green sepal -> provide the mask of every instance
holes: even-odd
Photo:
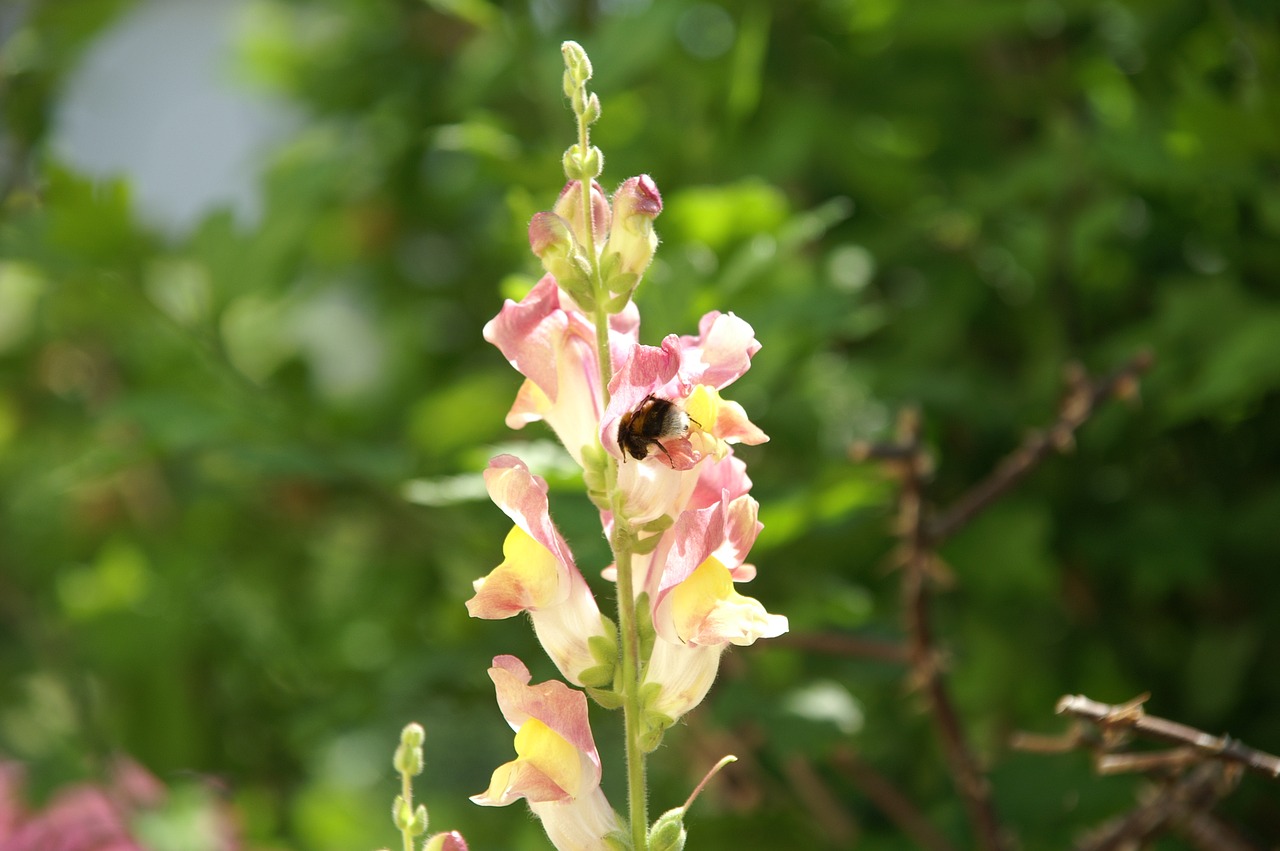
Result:
[[[588,125],[593,124],[601,118],[601,106],[598,96],[594,93],[590,93],[586,99],[581,115],[582,121]]]
[[[639,639],[639,648],[641,671],[646,666],[651,656],[656,638],[656,630],[653,623],[652,614],[647,591],[636,598],[636,626]]]
[[[634,555],[647,555],[652,553],[661,539],[661,535],[648,535],[644,537],[636,536],[633,540],[633,544],[631,550]]]
[[[640,526],[638,530],[642,531],[658,533],[663,532],[670,528],[674,525],[674,518],[667,514],[662,514]]]
[[[666,732],[674,723],[674,719],[662,713],[651,711],[642,713],[638,738],[638,742],[642,750],[646,753],[654,751],[660,744]]]
[[[617,671],[618,646],[617,641],[617,628],[610,619],[601,615],[601,622],[606,634],[590,636],[586,642],[593,658],[600,664],[588,668],[579,673],[579,679],[584,686],[603,689],[614,684]]]
[[[588,686],[586,689],[587,694],[601,706],[606,709],[613,710],[621,708],[624,702],[621,694],[613,689],[609,689],[597,688]]]
[[[605,835],[603,838],[604,846],[609,851],[634,851],[634,847],[630,836],[626,831],[618,830]]]
[[[542,259],[542,264],[545,270],[554,276],[559,287],[568,294],[586,311],[595,310],[596,299],[588,272],[583,269],[583,265],[579,257],[556,256],[554,252],[548,251]]]
[[[612,664],[594,666],[583,670],[578,674],[578,678],[583,686],[590,688],[602,688],[612,683],[614,668]]]
[[[590,636],[587,641],[588,648],[592,656],[599,664],[612,666],[616,664],[618,656],[617,631],[611,620],[603,617],[601,619],[607,634]]]
[[[683,823],[684,807],[679,807],[662,814],[652,825],[648,833],[648,851],[683,851],[687,838],[687,831]]]
[[[428,815],[425,805],[420,805],[413,811],[402,796],[397,795],[393,804],[393,822],[400,831],[411,836],[419,836],[426,832],[428,825]]]
[[[583,475],[588,497],[596,507],[602,510],[610,510],[609,496],[606,487],[606,470],[608,457],[604,447],[594,442],[581,447],[580,454],[584,466]]]
[[[627,304],[631,301],[631,293],[627,292],[610,299],[605,302],[605,311],[610,314],[615,314],[619,313],[626,308]]]
[[[634,292],[640,280],[640,276],[633,272],[619,272],[604,278],[608,290],[615,295],[625,295],[629,298]]]

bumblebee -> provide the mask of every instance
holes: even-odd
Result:
[[[625,463],[627,454],[640,461],[649,456],[651,448],[655,445],[665,454],[674,468],[674,461],[661,440],[686,437],[689,433],[691,418],[673,402],[650,394],[632,411],[621,417],[618,430],[618,444]]]

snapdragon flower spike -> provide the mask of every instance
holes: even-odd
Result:
[[[584,467],[590,447],[599,447],[600,382],[594,325],[570,299],[565,299],[553,276],[544,276],[519,303],[507,299],[500,313],[484,326],[484,339],[498,347],[507,359],[526,378],[505,421],[514,430],[537,420],[545,420],[575,461]],[[638,335],[638,312],[633,305],[620,313],[610,316],[610,343],[615,360],[634,343]]]
[[[589,725],[585,695],[558,682],[550,681],[530,686],[531,675],[526,666],[514,656],[496,656],[489,671],[503,716],[515,734],[516,759],[495,769],[488,789],[470,799],[484,806],[503,806],[524,797],[558,850],[563,851],[606,851],[606,836],[619,830],[621,823],[600,789],[601,763]]]
[[[506,454],[493,458],[483,476],[491,498],[515,523],[503,546],[504,561],[474,584],[476,593],[466,604],[471,617],[500,620],[528,611],[539,641],[567,680],[582,686],[582,673],[602,663],[593,655],[590,644],[593,636],[613,640],[586,582],[574,564],[569,548],[550,518],[546,481],[532,474],[522,460]]]

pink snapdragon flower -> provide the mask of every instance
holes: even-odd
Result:
[[[503,545],[504,561],[474,584],[476,593],[466,604],[471,616],[486,619],[504,619],[528,611],[539,640],[566,679],[581,686],[583,672],[600,664],[589,647],[592,636],[611,637],[590,589],[574,563],[571,552],[550,517],[546,481],[532,474],[522,460],[506,454],[493,458],[484,476],[491,499],[515,522]]]
[[[620,821],[600,789],[601,761],[589,725],[585,695],[554,680],[530,686],[531,674],[523,663],[513,655],[496,656],[488,673],[494,683],[499,707],[515,735],[516,759],[494,770],[488,790],[472,797],[473,802],[487,806],[503,806],[524,797],[559,851],[605,851],[605,836],[621,829]]]
[[[766,434],[748,420],[740,405],[723,399],[718,392],[748,370],[751,357],[761,348],[750,325],[732,314],[710,312],[702,318],[698,337],[668,335],[657,348],[636,343],[626,350],[610,383],[610,401],[601,418],[599,440],[620,463],[618,486],[624,497],[621,509],[629,521],[639,526],[664,515],[676,518],[696,488],[699,476],[694,470],[699,461],[708,456],[722,459],[731,454],[731,443],[759,444],[769,440]],[[637,463],[627,459],[618,446],[617,435],[621,419],[651,395],[680,405],[693,421],[689,436],[664,440],[666,452]]]
[[[768,613],[758,600],[738,593],[733,583],[754,577],[754,568],[742,561],[759,532],[758,503],[746,493],[731,498],[729,490],[724,490],[720,501],[711,506],[685,511],[659,543],[646,581],[653,607],[653,620],[657,636],[645,673],[645,684],[654,684],[645,708],[668,718],[663,728],[700,703],[715,679],[721,654],[730,645],[746,646],[763,637],[776,637],[789,629],[786,617]]]
[[[506,419],[507,426],[517,429],[537,420],[545,420],[578,464],[584,465],[584,450],[598,444],[596,436],[600,418],[600,375],[594,324],[558,287],[555,278],[547,274],[519,303],[507,299],[499,315],[484,326],[484,338],[499,348],[513,366],[526,378]],[[626,348],[628,341],[634,343],[638,330],[638,310],[633,306],[610,317],[610,347]]]

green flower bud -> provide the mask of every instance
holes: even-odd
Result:
[[[397,828],[403,833],[407,833],[411,836],[417,836],[426,832],[428,821],[427,811],[424,805],[419,805],[414,811],[402,796],[397,796],[393,804],[393,820]]]
[[[421,745],[425,737],[425,733],[422,727],[416,724],[410,724],[402,731],[400,744],[396,748],[393,759],[393,765],[398,773],[404,775],[415,776],[423,771],[423,754]]]
[[[425,740],[425,730],[421,725],[415,722],[411,722],[410,724],[406,725],[401,734],[401,742],[411,748],[418,748],[422,746]]]
[[[593,71],[591,64],[586,52],[576,41],[566,40],[561,46],[566,71],[573,76],[578,83],[584,83],[592,77]]]
[[[595,93],[591,93],[587,99],[581,114],[583,121],[589,125],[598,121],[601,115],[601,107],[599,99]]]
[[[659,817],[650,828],[648,836],[648,843],[649,851],[683,851],[687,838],[687,832],[683,822],[684,808],[680,807],[668,811]]]

